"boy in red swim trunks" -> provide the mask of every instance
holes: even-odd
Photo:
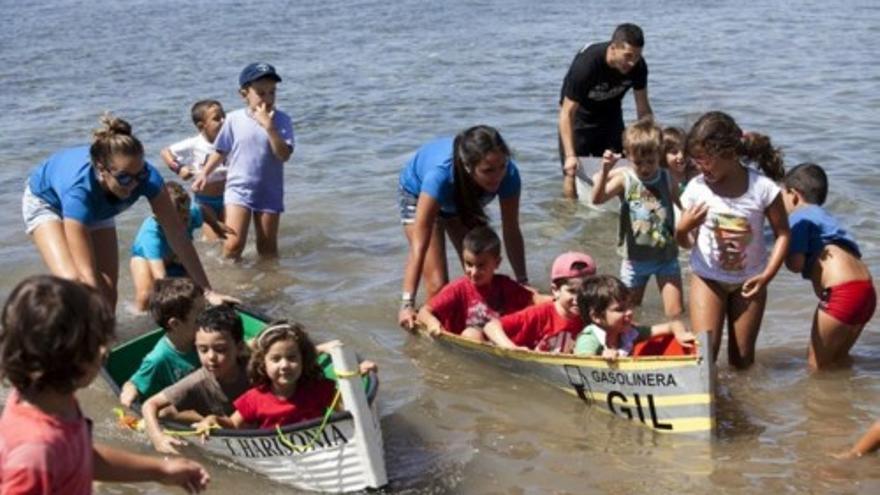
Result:
[[[844,360],[876,308],[876,294],[870,271],[862,261],[859,248],[852,236],[821,206],[825,201],[828,188],[827,176],[820,166],[810,163],[803,163],[790,170],[783,179],[783,198],[791,229],[791,241],[785,263],[787,268],[812,281],[815,292],[820,299],[813,321],[809,351],[809,365],[811,369],[825,368]]]

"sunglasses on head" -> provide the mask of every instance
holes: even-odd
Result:
[[[131,174],[127,172],[115,172],[108,167],[104,167],[104,170],[114,178],[120,186],[126,187],[135,182],[139,183],[145,181],[151,173],[145,165],[137,174]]]

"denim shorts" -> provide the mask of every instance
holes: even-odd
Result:
[[[63,222],[63,217],[61,212],[53,207],[44,200],[32,193],[28,184],[26,185],[22,199],[22,214],[26,229],[26,234],[31,235],[37,227],[46,222],[52,221]],[[115,227],[115,219],[111,218],[91,223],[86,226],[91,231]]]
[[[681,279],[681,271],[679,262],[676,257],[666,261],[637,261],[626,259],[622,260],[620,271],[620,280],[629,288],[641,287],[646,286],[652,274],[658,278],[670,278]]]
[[[413,224],[415,220],[418,197],[406,191],[400,184],[398,187],[398,204],[401,223],[405,225],[409,224]]]

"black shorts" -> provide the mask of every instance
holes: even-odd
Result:
[[[597,128],[599,127],[578,129],[574,129],[574,145],[576,155],[580,157],[587,156],[602,156],[607,148],[617,153],[622,152],[622,141],[623,127],[613,127]],[[564,167],[565,155],[560,137],[558,142],[560,161]]]

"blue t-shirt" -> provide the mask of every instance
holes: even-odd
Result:
[[[791,236],[789,248],[789,254],[804,254],[806,259],[802,273],[803,278],[809,279],[812,268],[816,260],[826,245],[833,244],[840,245],[860,258],[861,254],[858,245],[854,239],[839,223],[836,219],[820,206],[811,204],[794,211],[789,217]]]
[[[161,226],[153,215],[145,219],[137,233],[131,248],[131,255],[151,260],[163,259],[167,268],[178,263]],[[190,208],[189,222],[187,226],[187,232],[190,239],[192,239],[194,230],[202,226],[204,221],[201,209],[195,205]]]
[[[455,215],[457,211],[455,201],[453,163],[453,138],[440,138],[422,146],[409,161],[401,172],[399,184],[405,191],[415,196],[425,193],[439,202],[441,207],[441,212],[447,215]],[[483,206],[489,203],[496,195],[503,199],[520,194],[521,182],[515,162],[508,160],[506,172],[497,192],[484,194],[480,201]]]
[[[101,188],[94,167],[92,166],[88,146],[64,149],[54,154],[45,162],[31,172],[28,183],[32,193],[46,202],[64,218],[70,218],[87,225],[99,222],[114,217],[128,208],[142,196],[152,199],[159,193],[164,185],[164,181],[158,171],[148,163],[144,163],[150,175],[147,180],[138,183],[127,198],[121,199]]]

